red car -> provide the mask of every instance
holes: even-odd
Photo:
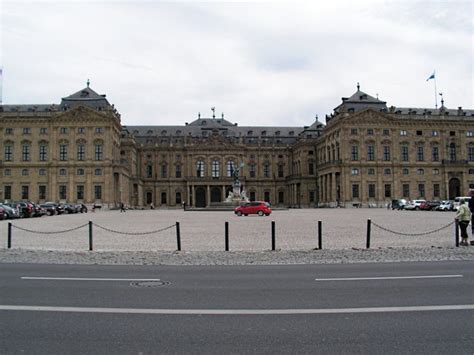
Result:
[[[246,216],[250,214],[259,214],[257,215],[261,216],[265,215],[268,216],[270,215],[272,211],[268,202],[260,201],[253,201],[244,204],[236,208],[235,207],[234,213],[239,216],[243,216],[242,215]]]

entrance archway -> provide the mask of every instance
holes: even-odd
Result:
[[[460,182],[458,178],[451,178],[449,182],[449,198],[450,200],[454,200],[455,198],[456,197],[461,195],[460,190],[461,192],[460,186]]]
[[[211,203],[216,202],[221,202],[221,195],[222,197],[221,188],[219,187],[212,187],[211,190]]]
[[[195,195],[196,205],[194,206],[202,208],[205,207],[206,207],[206,192],[205,188],[201,187],[197,187],[195,191]]]

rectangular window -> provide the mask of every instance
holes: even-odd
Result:
[[[406,145],[402,145],[401,148],[401,161],[408,161],[409,159],[408,146]]]
[[[433,185],[433,197],[440,197],[440,184],[436,183],[434,184]]]
[[[63,144],[61,144],[60,147],[59,156],[60,154],[60,161],[66,161],[68,157],[67,156],[67,145]]]
[[[439,135],[439,132],[437,130],[433,130],[432,132],[432,136],[435,137]]]
[[[77,133],[80,134],[85,134],[86,129],[84,128],[86,127],[80,127],[77,129]]]
[[[376,196],[376,185],[374,184],[368,184],[368,197],[371,198],[375,198]]]
[[[60,134],[67,134],[68,132],[68,128],[66,127],[61,127],[60,130]]]
[[[263,169],[263,173],[264,177],[268,178],[269,176],[270,178],[270,168],[269,164],[264,164]]]
[[[407,136],[407,131],[405,130],[400,130],[400,136]]]
[[[278,166],[278,177],[280,178],[284,177],[284,168],[282,164],[281,164],[279,165]]]
[[[390,161],[391,157],[390,150],[390,146],[383,146],[383,160],[386,161]]]
[[[403,184],[402,187],[402,191],[403,197],[404,197],[408,198],[410,195],[410,188],[409,184]]]
[[[13,149],[11,145],[6,145],[5,148],[4,160],[7,161],[12,161],[13,153]]]
[[[175,170],[175,174],[176,178],[181,178],[181,165],[176,165]]]
[[[420,183],[419,185],[418,183],[418,193],[419,197],[424,197],[425,195],[425,185],[424,183]]]
[[[351,128],[351,135],[357,135],[358,133],[358,132],[357,128]]]
[[[23,128],[23,133],[24,135],[28,135],[31,134],[31,128]]]
[[[466,134],[467,137],[473,137],[474,135],[474,131],[467,131]]]
[[[468,147],[468,161],[472,161],[470,162],[474,161],[474,147]]]
[[[5,134],[8,135],[12,135],[13,133],[13,128],[5,128]]]
[[[39,171],[39,175],[41,176],[45,176],[46,174],[46,169],[42,168],[40,168]]]
[[[433,147],[432,148],[432,161],[439,161],[439,147],[435,146]]]
[[[39,160],[42,161],[47,161],[47,146],[45,145],[40,145],[39,148]]]
[[[384,187],[384,193],[386,198],[392,197],[391,196],[391,184],[385,184]]]
[[[97,161],[101,161],[103,158],[103,146],[100,144],[96,144],[95,147],[95,160]]]
[[[29,161],[30,159],[30,148],[29,144],[24,144],[22,148],[22,160],[25,161]]]
[[[367,135],[374,135],[374,130],[372,128],[368,128],[370,129],[367,129]]]
[[[94,175],[99,176],[103,175],[102,174],[102,169],[97,168],[96,170],[95,168]]]
[[[375,147],[372,145],[368,145],[367,148],[367,161],[374,161],[375,159]]]
[[[352,161],[356,161],[359,160],[358,155],[358,146],[351,146],[351,159]]]
[[[21,187],[21,199],[24,200],[29,200],[29,186],[25,185],[24,185],[22,186]]]
[[[177,205],[181,205],[182,201],[181,192],[176,192],[175,197],[175,204]]]
[[[167,176],[167,165],[163,164],[162,166],[161,164],[161,178],[166,178]]]
[[[309,171],[309,175],[314,175],[314,165],[313,163],[309,163],[309,167],[308,165]]]
[[[67,198],[67,186],[65,185],[59,185],[59,199],[62,200],[66,200]]]
[[[4,169],[4,176],[11,176],[11,169]]]
[[[251,164],[249,167],[249,175],[251,178],[255,178],[256,174],[256,166],[255,164]]]
[[[4,188],[4,199],[7,200],[11,200],[11,186],[9,185],[5,185]]]
[[[104,133],[103,132],[103,127],[96,127],[95,129],[95,133],[98,134]]]
[[[417,161],[424,161],[424,147],[422,146],[418,146],[417,149]]]
[[[269,191],[265,191],[264,194],[264,201],[266,202],[270,202],[270,193]]]
[[[48,133],[48,129],[45,127],[41,127],[40,130],[40,134],[46,134]]]
[[[355,198],[359,198],[359,185],[357,184],[353,184],[352,187],[352,196],[353,200]]]
[[[315,201],[315,191],[313,190],[311,191],[309,191],[309,201],[310,203],[314,203]],[[283,203],[282,199],[279,198],[279,203]],[[283,191],[280,191],[279,194],[283,194]]]
[[[422,136],[423,134],[421,130],[417,130],[416,133],[417,136]]]
[[[95,185],[94,188],[94,196],[95,200],[101,200],[102,198],[102,186],[100,185]]]
[[[46,185],[39,185],[38,188],[38,196],[39,200],[45,200],[46,198]]]
[[[385,136],[389,136],[390,134],[390,133],[389,129],[383,129],[383,135]]]
[[[85,160],[85,145],[83,144],[79,144],[77,147],[77,159],[78,161],[82,161]]]
[[[77,185],[76,189],[77,193],[77,200],[83,200],[84,198],[84,185]]]

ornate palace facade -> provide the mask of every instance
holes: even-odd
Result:
[[[103,95],[99,95],[88,86],[82,90],[62,99],[60,104],[42,105],[0,105],[0,146],[3,151],[0,167],[0,200],[20,200],[100,203],[111,207],[123,203],[132,206],[180,207],[183,202],[192,207],[207,207],[224,201],[232,187],[234,169],[240,166],[240,180],[250,200],[266,200],[275,205],[290,207],[342,206],[382,206],[395,198],[453,199],[474,187],[474,110],[441,108],[437,109],[387,107],[385,102],[357,90],[351,97],[345,98],[326,119],[326,126],[317,120],[306,127],[280,127],[240,126],[221,117],[199,118],[183,125],[167,126],[126,126],[121,124],[120,115]]]

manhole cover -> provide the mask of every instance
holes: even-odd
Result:
[[[159,280],[154,280],[150,281],[135,281],[130,283],[131,286],[138,287],[143,287],[150,288],[164,286],[169,284],[170,283],[165,281]]]

